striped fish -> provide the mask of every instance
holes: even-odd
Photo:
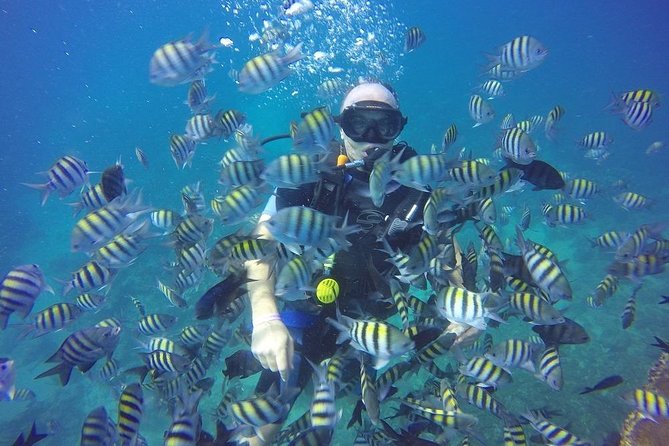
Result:
[[[563,385],[563,380],[561,364],[557,346],[551,346],[546,348],[539,358],[538,365],[539,372],[535,376],[546,383],[554,390],[560,391]]]
[[[499,142],[502,149],[502,156],[509,159],[518,164],[526,165],[531,163],[537,156],[537,149],[534,142],[528,133],[517,127],[504,131],[501,136]]]
[[[57,192],[61,198],[71,194],[76,189],[88,182],[88,178],[89,170],[85,162],[73,156],[67,155],[59,159],[50,167],[46,173],[48,181],[42,184],[37,184],[21,183],[24,185],[41,191],[41,206],[45,204],[51,192]]]
[[[565,114],[565,110],[561,105],[557,105],[552,109],[550,110],[546,118],[545,123],[544,129],[545,135],[549,140],[554,140],[557,135],[557,131],[556,126]]]
[[[496,177],[496,172],[491,168],[472,160],[460,161],[454,166],[447,169],[448,177],[451,180],[463,185],[487,186],[493,183]]]
[[[490,318],[497,321],[504,322],[499,316],[484,306],[483,301],[484,295],[474,293],[462,288],[452,287],[444,287],[437,295],[437,309],[442,316],[449,321],[466,324],[481,330],[485,330],[487,326],[485,318]]]
[[[188,304],[179,293],[161,282],[160,280],[157,280],[157,287],[161,293],[165,296],[172,306],[179,308],[187,308]]]
[[[554,227],[558,224],[563,225],[579,224],[585,222],[587,215],[585,209],[579,206],[568,204],[560,204],[558,205],[549,207],[544,214],[546,219],[546,224],[550,227]]]
[[[99,248],[93,255],[100,265],[110,268],[118,268],[131,265],[147,247],[146,243],[144,242],[148,227],[144,225],[131,234],[122,233],[117,235],[111,240]]]
[[[30,327],[34,337],[37,337],[60,330],[78,318],[82,314],[83,310],[75,304],[67,303],[57,303],[46,308],[36,314],[32,326]]]
[[[458,134],[457,128],[455,123],[452,123],[447,129],[442,140],[442,144],[441,149],[442,149],[442,153],[447,151],[449,147],[451,147],[455,142],[457,138]]]
[[[75,304],[85,311],[90,311],[97,312],[104,303],[106,299],[105,295],[90,293],[79,294],[75,299]]]
[[[189,358],[177,354],[159,350],[142,355],[145,364],[148,368],[159,372],[176,373],[181,373],[186,371],[191,362]]]
[[[600,192],[600,188],[595,182],[582,178],[575,178],[567,182],[562,190],[573,198],[578,199],[587,199],[592,197]]]
[[[430,192],[430,187],[448,179],[448,170],[450,163],[445,154],[435,154],[433,155],[418,155],[410,158],[400,164],[398,168],[393,174],[393,179],[403,185],[423,191]]]
[[[511,113],[507,113],[502,120],[502,122],[500,125],[500,129],[505,130],[507,130],[516,127],[516,121],[513,114]]]
[[[518,424],[513,424],[511,425],[505,425],[503,429],[504,446],[527,446],[527,442],[525,434],[522,425]]]
[[[0,329],[4,330],[6,328],[9,316],[14,312],[18,312],[19,316],[25,319],[31,311],[37,298],[41,292],[45,291],[55,294],[53,289],[46,282],[46,280],[39,266],[35,264],[29,264],[16,267],[7,273],[0,283]]]
[[[346,87],[345,83],[340,79],[325,79],[317,88],[317,95],[322,98],[332,98],[341,94]]]
[[[533,361],[534,355],[534,345],[526,341],[515,339],[509,339],[494,347],[492,351],[483,356],[492,361],[497,365],[501,367],[519,367],[534,373],[535,369]]]
[[[287,155],[283,155],[278,157],[268,164],[264,171],[260,174],[260,178],[269,184],[275,187],[295,189],[304,184],[316,183],[320,178],[321,171],[325,170],[325,158],[318,160],[314,159],[313,155],[293,153]]]
[[[575,446],[586,446],[592,444],[592,443],[582,440],[567,430],[531,413],[522,414],[523,418],[527,419],[532,427],[543,436],[547,443],[558,446],[564,446],[568,445]]]
[[[69,381],[73,367],[78,367],[84,374],[100,359],[105,356],[110,357],[118,343],[121,330],[120,327],[88,327],[74,332],[65,339],[55,354],[50,357],[46,362],[58,362],[59,364],[45,372],[37,376],[36,379],[58,374],[62,385],[65,386]]]
[[[335,389],[334,382],[327,380],[327,366],[318,366],[310,362],[311,365],[315,372],[313,380],[314,392],[310,408],[310,426],[315,427],[334,428],[341,417],[341,410],[337,412],[335,401]]]
[[[523,174],[521,170],[514,168],[502,168],[497,174],[495,181],[489,186],[485,186],[480,189],[474,194],[474,198],[478,200],[493,197],[509,191],[514,185],[516,185],[521,178]]]
[[[638,131],[648,126],[652,121],[653,106],[647,102],[635,102],[626,109],[623,118],[624,123],[631,128]]]
[[[98,209],[108,204],[102,189],[102,184],[98,183],[94,187],[89,186],[81,191],[79,202],[69,204],[73,207],[73,212],[75,216],[83,209],[90,211]]]
[[[209,111],[209,106],[215,97],[209,97],[204,80],[196,80],[190,85],[185,103],[189,106],[193,114],[206,113]]]
[[[186,166],[191,167],[192,163],[192,159],[195,153],[197,142],[186,135],[173,134],[170,137],[169,149],[172,157],[178,169],[184,169]]]
[[[586,135],[577,143],[584,149],[603,149],[609,147],[613,142],[613,138],[607,133],[603,131],[597,131]]]
[[[280,210],[265,223],[274,239],[294,249],[294,245],[305,245],[309,247],[315,247],[326,248],[330,246],[328,239],[332,238],[340,248],[345,248],[351,245],[346,239],[347,235],[358,232],[359,226],[348,226],[345,221],[342,227],[334,227],[339,218],[302,206],[290,206]]]
[[[621,315],[622,328],[625,329],[629,328],[633,324],[635,319],[636,305],[636,296],[637,288],[630,297],[627,302]]]
[[[472,95],[469,100],[468,109],[471,118],[475,121],[474,128],[488,123],[494,119],[495,111],[491,105],[479,95]]]
[[[181,249],[179,252],[177,260],[179,265],[183,270],[192,271],[201,269],[204,265],[206,253],[204,243],[201,241],[191,246]]]
[[[67,295],[73,288],[80,292],[86,292],[100,289],[108,285],[115,276],[115,270],[111,270],[94,260],[92,260],[83,265],[80,269],[72,273],[72,279],[65,284],[62,292],[63,296]]]
[[[229,339],[229,334],[227,331],[220,329],[216,330],[212,330],[206,338],[203,344],[203,348],[206,353],[213,357],[218,356],[228,343]]]
[[[638,89],[625,92],[618,95],[620,99],[625,105],[629,106],[636,102],[650,103],[653,107],[660,106],[660,98],[658,94],[654,91],[649,89]]]
[[[222,168],[218,183],[227,188],[232,188],[244,185],[259,185],[261,182],[261,174],[264,172],[265,168],[264,160],[260,159],[247,161],[235,161]]]
[[[642,417],[658,423],[658,418],[669,418],[669,405],[665,397],[649,391],[641,389],[636,389],[622,396],[624,401],[636,408]]]
[[[143,413],[144,400],[142,388],[139,383],[133,383],[124,388],[119,398],[118,409],[118,417],[117,432],[123,445],[131,445],[136,444]]]
[[[182,393],[177,396],[177,401],[171,423],[164,436],[164,446],[194,446],[199,440],[202,420],[198,410],[199,401],[203,392],[199,390],[192,393]]]
[[[172,230],[182,221],[182,217],[176,212],[171,210],[165,209],[160,209],[151,212],[149,216],[152,224],[156,227],[160,229],[167,230]]]
[[[404,48],[404,52],[407,53],[412,51],[424,43],[426,39],[424,32],[418,27],[413,26],[406,32],[405,39]]]
[[[136,147],[135,150],[135,154],[137,159],[144,168],[147,169],[149,168],[149,161],[147,156],[144,152],[140,147]]]
[[[572,290],[569,282],[556,261],[539,252],[534,245],[525,241],[522,231],[517,227],[518,246],[520,247],[525,265],[536,284],[550,295],[551,300],[555,302],[561,299],[571,300],[572,296]]]
[[[222,138],[227,139],[246,124],[246,115],[240,111],[234,109],[224,110],[218,112],[214,119],[218,134],[219,132]]]
[[[264,196],[261,189],[248,185],[242,185],[234,189],[224,196],[216,196],[211,202],[211,207],[214,213],[219,216],[222,223],[226,225],[233,225],[247,220],[249,215],[259,206],[265,201]]]
[[[548,54],[548,49],[538,40],[531,36],[519,36],[498,48],[497,54],[489,57],[492,63],[499,63],[507,69],[517,71],[527,71],[540,65],[544,60]]]
[[[391,182],[393,173],[397,168],[399,164],[399,160],[402,155],[402,151],[393,158],[392,155],[392,151],[387,151],[380,157],[375,160],[369,178],[369,185],[370,197],[373,203],[377,207],[382,207],[388,187]]]
[[[240,400],[230,404],[229,412],[236,421],[242,425],[253,427],[255,429],[275,422],[282,418],[286,414],[289,409],[289,405],[285,401],[289,399],[284,395],[274,396],[268,394],[244,400]]]
[[[158,313],[152,313],[142,317],[138,323],[138,329],[140,333],[149,336],[157,334],[168,330],[177,322],[177,318],[168,314]]]
[[[378,370],[386,365],[390,359],[401,355],[414,349],[415,345],[413,341],[396,328],[386,323],[366,320],[355,320],[346,316],[342,315],[338,312],[336,321],[329,317],[326,321],[332,325],[340,331],[339,335],[337,339],[337,343],[341,343],[351,338],[351,346],[356,349],[367,353],[375,358],[374,368]]]
[[[214,48],[207,40],[207,35],[205,32],[197,42],[193,42],[188,38],[164,44],[153,53],[150,63],[149,72],[149,79],[151,83],[163,86],[174,86],[179,84],[192,82],[201,79],[212,70],[211,66],[214,61],[214,57],[210,50]]]
[[[618,248],[628,239],[629,235],[628,233],[620,231],[608,231],[598,237],[590,240],[593,246],[598,246],[601,248]]]
[[[80,446],[113,446],[116,433],[116,429],[104,406],[100,406],[90,412],[87,416],[82,426],[81,433]]]
[[[511,295],[509,303],[511,308],[519,312],[529,319],[531,324],[544,325],[562,324],[565,320],[558,310],[554,308],[547,302],[535,295],[528,292],[517,292]]]
[[[187,121],[185,129],[185,136],[191,140],[196,144],[212,137],[219,136],[220,130],[212,116],[208,114],[196,114]]]
[[[413,409],[420,416],[427,419],[444,428],[466,431],[471,427],[478,422],[477,418],[471,415],[460,412],[453,412],[431,407],[426,403],[414,398],[406,397],[400,403]]]
[[[504,96],[505,92],[502,84],[499,80],[491,79],[486,81],[477,88],[480,92],[488,97],[488,99],[493,99],[497,97]]]
[[[490,387],[497,388],[512,382],[512,378],[511,374],[501,367],[495,365],[492,361],[480,356],[476,356],[460,366],[459,370],[463,375],[468,376],[480,383]]]
[[[198,325],[190,325],[183,328],[180,333],[179,336],[180,341],[187,346],[195,346],[203,343],[209,334],[211,330],[210,326],[202,324]]]
[[[207,238],[213,230],[213,220],[199,215],[190,215],[182,220],[176,227],[173,234],[178,242],[188,244],[195,244]]]
[[[512,419],[513,417],[503,405],[499,402],[486,390],[478,385],[462,383],[456,386],[456,395],[465,399],[471,404],[479,409],[487,411],[490,413],[503,420]]]
[[[97,328],[121,328],[121,323],[118,319],[114,317],[110,317],[103,320],[99,322],[94,326]]]
[[[328,147],[334,136],[335,124],[333,117],[327,107],[321,107],[304,114],[293,137],[293,148],[298,151],[307,153],[316,150],[327,150]]]
[[[291,70],[289,65],[302,59],[303,55],[301,54],[302,42],[291,49],[283,56],[273,52],[254,57],[245,63],[239,73],[238,82],[239,91],[250,94],[258,94],[268,90],[276,85],[291,74]]]
[[[523,71],[519,71],[510,69],[500,63],[498,63],[491,66],[486,70],[484,74],[488,77],[494,79],[504,82],[511,81],[517,79],[523,75]]]
[[[85,252],[90,250],[107,242],[136,221],[139,216],[148,209],[141,202],[141,196],[137,193],[124,198],[119,197],[103,207],[89,213],[78,221],[72,231],[71,236],[71,248],[73,252]]]
[[[635,210],[644,209],[650,206],[651,200],[644,196],[640,194],[633,192],[629,191],[627,192],[623,192],[613,197],[614,202],[621,206],[624,210]]]
[[[536,126],[535,125],[532,121],[528,120],[525,120],[517,122],[515,127],[520,129],[524,131],[525,133],[530,134],[532,133]]]
[[[657,256],[652,254],[644,254],[636,257],[634,260],[626,262],[614,262],[608,269],[609,274],[620,277],[625,277],[636,282],[644,276],[658,274],[664,272],[665,268],[666,259]]]
[[[99,377],[104,381],[110,381],[118,376],[119,370],[118,363],[113,358],[109,358],[102,367],[99,372]]]

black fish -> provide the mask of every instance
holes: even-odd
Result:
[[[659,348],[665,352],[669,353],[669,343],[656,336],[654,336],[655,340],[656,340],[656,344],[651,344],[651,346],[654,346]]]
[[[589,342],[590,338],[583,326],[568,318],[565,318],[565,322],[560,324],[545,326],[535,326],[531,329],[540,335],[541,338],[547,346],[559,344],[581,344]]]
[[[587,387],[580,393],[581,395],[596,391],[607,389],[618,385],[624,382],[624,380],[621,376],[617,375],[613,375],[603,379],[592,387]]]
[[[251,351],[247,350],[240,350],[225,358],[226,368],[223,373],[227,378],[231,379],[238,376],[244,378],[251,376],[263,370],[263,367],[255,357]]]
[[[114,199],[127,193],[124,174],[123,167],[119,162],[114,165],[104,170],[101,180],[102,192],[107,201],[110,202]]]
[[[209,289],[204,294],[198,301],[195,306],[195,312],[197,320],[204,320],[209,319],[214,316],[224,315],[230,307],[232,302],[241,296],[243,292],[242,285],[247,282],[245,272],[241,273],[231,274],[223,280]]]
[[[532,189],[536,191],[548,189],[561,189],[565,186],[565,182],[558,170],[546,162],[539,160],[535,160],[526,165],[517,164],[507,158],[507,167],[512,167],[523,171],[523,175],[521,179],[530,183],[536,186]]]
[[[535,282],[526,266],[522,256],[502,252],[503,264],[503,269],[506,276],[512,276],[521,280],[531,286],[536,286]]]
[[[662,301],[659,302],[659,304],[669,304],[669,296],[666,296],[662,295]]]
[[[13,446],[30,446],[35,444],[42,440],[48,436],[48,434],[41,434],[37,433],[36,428],[35,422],[34,421],[31,430],[26,439],[22,432],[12,445]]]

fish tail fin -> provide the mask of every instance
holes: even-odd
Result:
[[[23,185],[35,189],[39,190],[41,193],[41,206],[44,206],[50,194],[51,190],[49,181],[46,183],[37,184],[31,183],[20,183]]]
[[[296,62],[300,60],[304,57],[301,51],[303,43],[301,42],[294,47],[290,49],[282,59],[283,62],[287,65]]]
[[[34,378],[38,379],[53,375],[59,375],[60,381],[63,386],[67,385],[70,379],[73,366],[63,362],[54,367],[39,375]]]

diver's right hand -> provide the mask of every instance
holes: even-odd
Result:
[[[287,381],[292,365],[294,350],[294,345],[293,340],[283,322],[279,320],[271,320],[258,323],[253,326],[251,350],[262,366],[274,372],[279,372],[283,381]]]

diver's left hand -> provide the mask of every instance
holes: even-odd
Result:
[[[264,368],[268,369],[274,372],[279,372],[283,381],[287,381],[290,372],[292,368],[292,364],[294,352],[294,342],[285,325],[279,320],[271,320],[273,321],[262,322],[253,328],[251,349],[254,355]]]

